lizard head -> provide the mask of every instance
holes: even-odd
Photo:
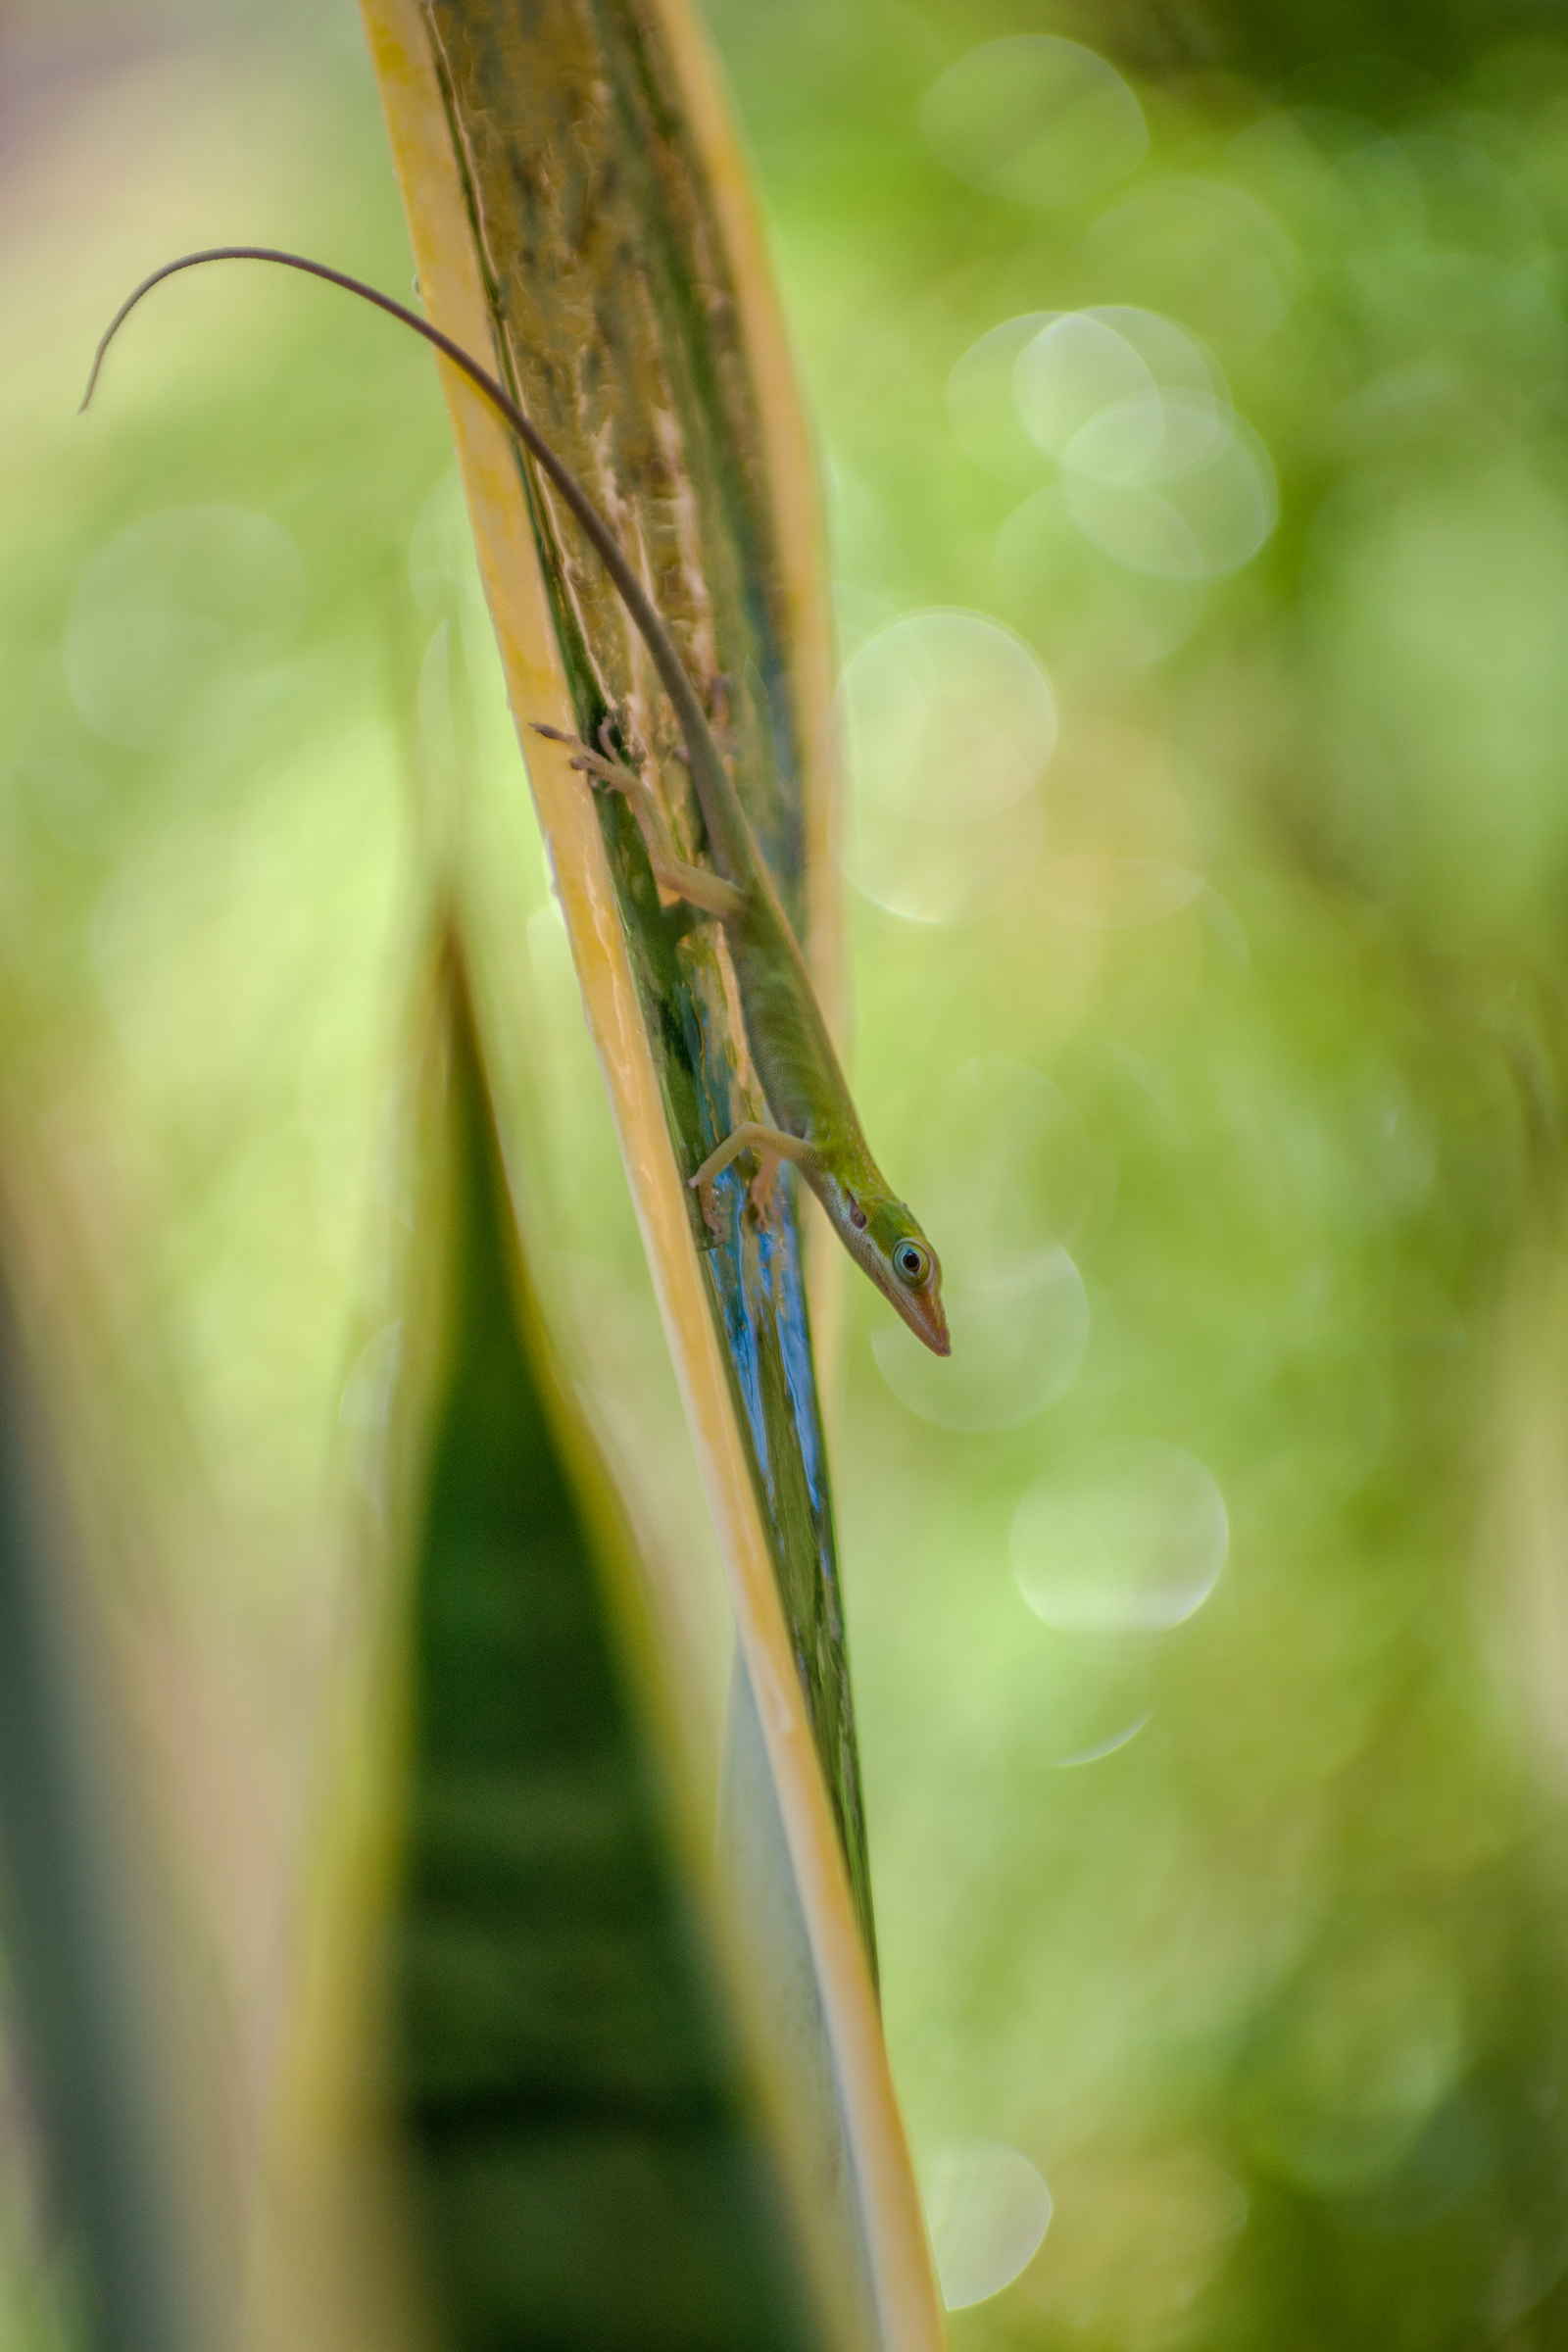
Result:
[[[948,1356],[952,1347],[941,1298],[941,1267],[937,1255],[906,1204],[890,1200],[862,1210],[851,1202],[846,1212],[850,1229],[844,1233],[852,1252],[916,1336],[938,1355]]]

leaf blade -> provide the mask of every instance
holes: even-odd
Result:
[[[533,759],[529,767],[567,932],[730,1581],[736,1621],[809,1933],[859,2192],[883,2340],[912,2346],[940,2344],[941,2327],[916,2193],[887,2065],[859,1916],[853,1898],[845,1846],[858,1846],[864,1894],[863,1846],[851,1824],[846,1840],[825,1792],[776,1579],[776,1557],[745,1417],[736,1410],[733,1356],[721,1346],[709,1280],[693,1235],[691,1203],[669,1146],[671,1115],[644,1020],[645,998],[628,945],[627,895],[615,892],[613,845],[564,760]],[[371,0],[366,12],[408,209],[418,275],[431,316],[467,347],[487,351],[493,320],[459,172],[441,138],[450,121],[432,65],[418,61],[422,19],[413,0]],[[447,385],[481,560],[515,713],[575,731],[570,674],[548,626],[549,601],[515,461],[504,432],[462,384]],[[819,757],[827,723],[818,711],[813,740]]]

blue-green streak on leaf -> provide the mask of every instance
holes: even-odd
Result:
[[[790,686],[790,645],[771,521],[761,490],[766,456],[724,253],[702,165],[655,22],[632,8],[510,5],[510,0],[433,0],[424,8],[505,377],[644,564],[659,606],[710,699],[744,800],[798,932],[806,901],[801,750]],[[838,1825],[867,1956],[876,1967],[869,1872],[831,1502],[808,1327],[792,1175],[771,1232],[757,1231],[738,1171],[724,1181],[732,1237],[713,1248],[692,1201],[693,1229],[705,1256],[817,1751]],[[710,925],[684,907],[662,908],[636,825],[618,796],[604,795],[600,808],[675,1153],[688,1174],[753,1106],[743,1098]],[[628,663],[628,625],[595,561],[558,521],[518,456],[580,730],[589,737],[641,682]],[[695,847],[702,823],[681,775],[668,714],[655,697],[651,719],[666,791]]]
[[[818,2341],[787,2231],[782,2184],[747,2088],[710,1951],[684,1880],[658,1757],[606,1593],[607,1488],[579,1415],[546,1361],[538,1314],[518,1250],[466,998],[454,989],[449,1031],[444,1266],[436,1287],[446,1318],[412,1601],[413,1782],[410,1836],[395,1934],[399,2099],[416,2150],[448,2341],[458,2347],[751,2348],[797,2352]]]

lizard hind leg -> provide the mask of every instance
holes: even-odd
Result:
[[[746,893],[722,877],[679,858],[657,795],[645,776],[624,763],[606,756],[609,719],[600,728],[601,751],[543,722],[530,722],[533,731],[575,752],[568,765],[626,797],[641,833],[656,882],[667,893],[722,919],[734,919],[746,909]]]
[[[607,739],[610,722],[607,718],[599,730],[600,749],[596,750],[582,738],[572,736],[543,722],[530,722],[532,732],[564,746],[576,755],[568,763],[571,767],[613,789],[621,791],[636,805],[638,797],[649,789],[641,775],[623,761],[616,760]]]

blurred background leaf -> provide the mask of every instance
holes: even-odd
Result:
[[[134,1805],[126,1801],[124,1751],[112,1684],[97,1649],[81,1556],[81,1532],[50,1416],[37,1325],[7,1287],[0,1291],[0,2073],[6,2120],[0,2238],[0,2329],[20,2347],[83,2339],[122,2352],[196,2346],[202,2339],[198,2258],[187,2240],[188,2182],[176,2119],[179,2101],[154,1984],[166,1995],[166,1924],[149,1934],[153,1911]]]
[[[792,2196],[721,1963],[709,1873],[697,1857],[669,1719],[679,1700],[655,1680],[659,1648],[634,1549],[581,1409],[553,1367],[540,1305],[521,1256],[461,964],[450,949],[432,1004],[425,1093],[422,1320],[405,1336],[429,1427],[417,1435],[407,1404],[394,1456],[414,1513],[406,1668],[411,1746],[408,1835],[392,1930],[390,2102],[415,2150],[416,2200],[429,2238],[441,2336],[450,2342],[795,2347],[827,2342]]]

